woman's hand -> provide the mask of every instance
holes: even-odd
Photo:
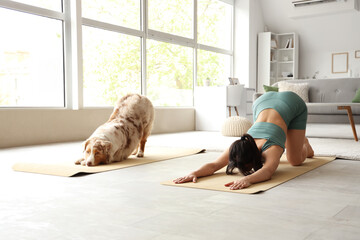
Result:
[[[172,181],[177,184],[182,183],[189,182],[191,181],[195,183],[196,181],[197,183],[197,177],[194,173],[190,173],[190,174],[183,177],[180,177]]]
[[[230,190],[236,190],[246,188],[250,186],[251,184],[246,178],[245,176],[244,178],[243,178],[239,180],[233,181],[226,184],[225,185],[226,187],[230,187]]]

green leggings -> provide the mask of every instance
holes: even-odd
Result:
[[[307,116],[307,109],[306,105],[302,99],[296,94],[292,92],[269,92],[264,94],[255,101],[253,105],[254,125],[248,130],[248,134],[249,134],[254,138],[267,139],[261,150],[264,151],[268,148],[274,145],[277,145],[285,149],[286,135],[282,128],[272,123],[264,122],[256,122],[257,117],[263,110],[268,109],[273,109],[277,111],[283,119],[287,125],[288,129],[299,129],[303,130],[306,128]]]

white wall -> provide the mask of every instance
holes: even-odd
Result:
[[[290,0],[259,0],[265,24],[270,31],[278,33],[287,32],[295,32],[299,34],[299,78],[312,78],[315,72],[319,70],[318,78],[337,78],[346,76],[350,76],[350,72],[343,74],[331,74],[331,65],[332,53],[349,52],[349,69],[351,69],[352,77],[360,76],[360,58],[354,58],[355,50],[360,50],[360,12],[352,8],[352,10],[344,9],[360,0],[349,0],[342,2],[326,3],[329,4],[338,4],[330,7],[328,11],[320,10],[314,12],[310,11],[313,7],[307,7],[308,16],[294,18],[294,8]],[[323,3],[320,8],[325,9]],[[344,6],[343,10],[341,6]]]
[[[239,78],[240,83],[245,85],[245,87],[256,88],[256,84],[257,60],[257,34],[263,31],[264,27],[261,5],[260,6],[259,0],[235,0],[235,24],[234,47],[234,77]]]
[[[112,107],[107,109],[85,109],[79,110],[57,109],[0,109],[0,148],[1,148],[61,142],[72,141],[82,141],[89,137],[94,130],[101,124],[107,121],[112,111]],[[195,112],[194,108],[155,108],[155,119],[152,134],[172,132],[191,131],[195,131]]]

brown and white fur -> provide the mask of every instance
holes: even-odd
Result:
[[[137,94],[128,94],[120,99],[117,103],[108,121],[97,128],[93,134],[84,142],[84,158],[77,161],[74,163],[89,166],[94,166],[123,160],[129,157],[132,153],[135,154],[137,153],[137,157],[144,157],[144,152],[145,144],[149,135],[150,135],[154,119],[154,109],[150,100],[144,96]]]

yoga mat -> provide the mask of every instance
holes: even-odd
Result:
[[[198,179],[197,183],[189,182],[180,184],[176,184],[171,180],[160,183],[165,185],[181,187],[185,187],[202,189],[222,191],[230,192],[235,193],[244,193],[251,194],[260,192],[265,191],[292,179],[296,177],[332,161],[336,158],[334,157],[321,157],[307,158],[305,162],[300,166],[293,167],[287,162],[285,157],[283,156],[281,160],[278,168],[270,180],[263,182],[254,184],[247,188],[238,190],[230,190],[229,187],[225,187],[224,185],[239,178],[244,176],[240,173],[232,175],[226,175],[225,171],[226,167],[222,168],[214,174],[210,176],[199,178]]]
[[[85,173],[96,173],[130,167],[154,162],[176,158],[195,154],[200,153],[205,151],[204,149],[188,148],[155,147],[146,147],[144,155],[146,155],[142,158],[137,158],[136,156],[132,155],[127,159],[123,161],[109,164],[89,167],[88,166],[74,165],[75,158],[74,160],[64,160],[64,162],[51,162],[51,159],[44,161],[21,162],[13,164],[13,170],[17,171],[35,173],[52,175],[70,177],[78,174]]]

